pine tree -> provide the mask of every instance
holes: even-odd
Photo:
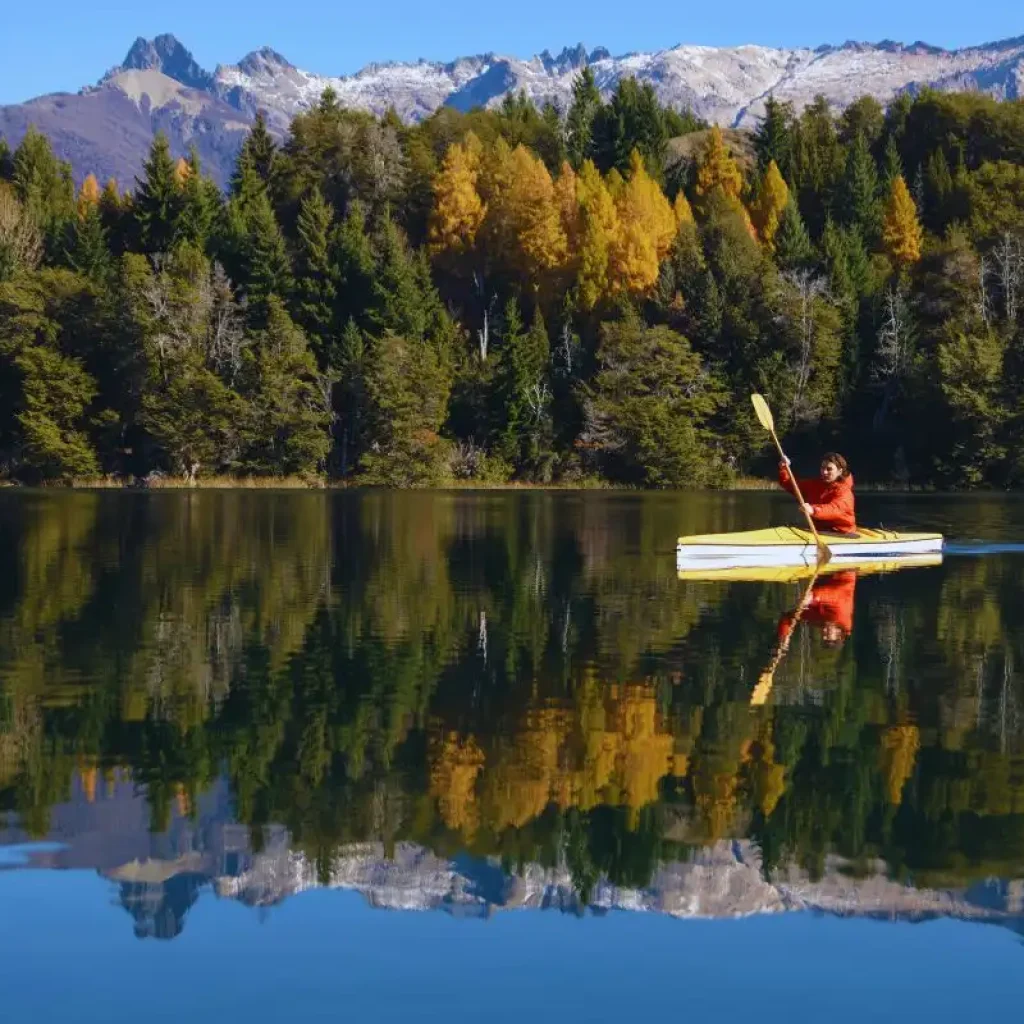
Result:
[[[535,471],[547,448],[549,391],[550,342],[542,316],[536,310],[529,331],[523,332],[517,301],[511,298],[506,306],[502,339],[500,379],[505,422],[501,433],[501,451],[517,468]]]
[[[764,174],[773,161],[784,179],[789,171],[792,148],[791,126],[793,111],[791,104],[779,102],[770,94],[765,102],[765,113],[755,133],[754,142],[760,171]]]
[[[247,300],[249,321],[255,328],[265,326],[269,312],[269,300],[272,295],[279,298],[289,295],[292,286],[291,267],[284,239],[268,197],[264,191],[255,199],[246,217],[246,235],[243,243],[244,289]]]
[[[896,138],[889,134],[883,156],[883,166],[882,183],[886,192],[890,190],[895,179],[903,175],[903,164]]]
[[[566,147],[568,160],[574,169],[578,171],[586,160],[592,156],[594,120],[603,105],[597,88],[592,70],[587,65],[575,78],[572,89],[572,98],[566,120]]]
[[[331,259],[330,246],[334,213],[317,188],[303,200],[297,224],[296,284],[295,289],[296,320],[308,335],[314,352],[321,367],[328,365],[338,292],[337,269]]]
[[[752,218],[761,240],[771,252],[774,248],[774,239],[789,201],[790,193],[774,159],[768,164],[761,181],[752,211]]]
[[[66,250],[66,260],[69,266],[80,273],[97,281],[102,281],[111,268],[111,258],[107,232],[104,226],[98,203],[80,204],[80,212],[70,227],[70,237]]]
[[[917,209],[904,180],[901,175],[893,182],[886,209],[882,232],[882,240],[887,254],[897,269],[902,269],[920,260],[922,237],[922,231],[918,220]]]
[[[177,238],[178,224],[182,209],[182,191],[178,183],[175,165],[166,135],[162,131],[157,133],[144,166],[143,179],[138,179],[133,206],[133,213],[140,245],[143,251],[150,253],[161,253],[169,251]]]
[[[215,183],[209,178],[203,175],[198,154],[193,145],[184,172],[180,175],[181,185],[180,212],[176,226],[175,241],[185,241],[203,248],[207,245],[220,210],[220,193]]]
[[[30,125],[13,157],[10,177],[16,193],[26,213],[42,233],[50,251],[59,246],[64,227],[73,218],[75,211],[75,197],[70,165],[57,159],[48,140]]]
[[[254,170],[265,186],[270,187],[277,157],[277,148],[267,128],[264,112],[259,110],[244,144],[245,150]]]
[[[858,133],[849,149],[840,194],[840,210],[843,223],[849,225],[857,225],[867,240],[876,239],[880,225],[880,211],[878,197],[878,178],[875,164],[863,134]]]
[[[13,180],[14,167],[13,162],[13,154],[6,139],[0,134],[0,181],[5,181],[9,182]]]
[[[795,200],[791,195],[781,219],[778,230],[774,238],[775,253],[779,266],[785,269],[797,269],[808,266],[814,261],[814,249]]]
[[[371,242],[366,230],[366,215],[362,204],[355,200],[350,206],[345,218],[332,234],[331,243],[331,259],[338,276],[338,322],[346,325],[351,321],[356,327],[369,328],[369,315],[374,299],[375,259]]]
[[[302,333],[291,320],[279,298],[273,294],[267,302],[267,326],[255,338],[256,384],[248,402],[254,414],[246,432],[247,449],[242,467],[255,472],[285,475],[316,473],[324,468],[331,444],[327,429],[331,419],[330,380],[320,374]]]

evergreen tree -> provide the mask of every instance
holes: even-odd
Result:
[[[775,252],[780,267],[793,270],[808,266],[814,261],[814,249],[794,197],[790,196],[774,238]]]
[[[839,207],[843,224],[856,225],[869,242],[877,237],[880,226],[880,206],[878,196],[878,178],[876,168],[863,133],[857,132],[848,151],[845,171],[840,191]]]
[[[59,250],[60,236],[64,227],[74,215],[75,198],[70,165],[57,159],[48,140],[31,124],[14,154],[11,169],[11,181],[26,213],[42,233],[50,250],[56,244]]]
[[[763,175],[773,161],[783,178],[789,173],[792,149],[791,124],[793,117],[792,105],[778,101],[770,94],[765,101],[765,113],[759,124],[754,136],[755,150],[757,154],[759,169]]]
[[[651,83],[639,84],[634,77],[620,79],[608,103],[597,109],[592,125],[593,158],[598,167],[605,171],[615,168],[622,174],[628,170],[634,150],[638,151],[656,178],[660,178],[663,166],[668,135],[665,115]]]
[[[565,131],[567,157],[574,170],[579,170],[587,159],[591,158],[593,150],[593,131],[594,121],[602,106],[601,97],[596,85],[593,73],[589,66],[585,66],[573,81],[572,98],[566,119]]]
[[[176,223],[175,242],[184,241],[205,248],[209,241],[220,210],[220,194],[215,183],[209,178],[203,175],[198,154],[194,146],[180,176],[181,182],[180,212]]]
[[[182,192],[177,179],[175,164],[171,156],[168,140],[164,132],[158,132],[151,147],[148,158],[144,165],[143,179],[138,179],[133,204],[133,214],[139,243],[143,251],[150,253],[166,253],[172,248],[178,236],[178,229],[182,208]]]
[[[297,224],[297,249],[295,295],[296,320],[307,333],[320,366],[328,365],[334,327],[338,292],[337,270],[331,258],[330,239],[333,228],[333,210],[324,200],[318,189],[314,189],[302,203]]]
[[[505,416],[501,439],[501,453],[519,469],[534,474],[543,474],[542,463],[549,452],[550,438],[549,408],[551,399],[548,379],[551,356],[549,338],[541,314],[536,310],[529,331],[523,332],[516,300],[510,299],[505,312],[505,326],[502,339],[500,375]]]
[[[102,282],[111,268],[111,259],[108,235],[104,226],[98,203],[85,206],[73,222],[69,231],[70,236],[66,251],[66,259],[69,266],[80,273],[98,282]]]
[[[302,333],[291,320],[279,298],[272,294],[268,299],[266,328],[255,338],[255,384],[248,403],[251,414],[246,433],[246,450],[241,467],[257,473],[280,474],[313,474],[324,468],[330,447],[328,428],[331,418],[330,379],[320,374]]]
[[[265,327],[269,313],[269,301],[271,296],[283,297],[289,294],[292,287],[291,266],[283,236],[267,195],[264,191],[255,198],[247,214],[242,254],[244,270],[244,289],[248,305],[249,322],[255,327]]]

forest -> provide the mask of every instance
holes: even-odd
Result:
[[[76,187],[69,168],[34,129],[13,149],[0,140],[0,479],[22,483],[282,478],[392,486],[518,483],[644,487],[723,486],[769,469],[769,453],[749,407],[752,390],[767,395],[793,455],[813,460],[825,446],[845,452],[860,482],[891,486],[1008,488],[1024,481],[1024,102],[930,91],[896,97],[887,108],[866,97],[836,113],[822,97],[800,112],[770,99],[756,132],[724,131],[660,104],[651,88],[625,78],[605,100],[585,69],[566,111],[512,95],[494,110],[440,110],[418,125],[343,108],[328,89],[279,144],[258,117],[242,148],[227,195],[207,177],[194,153],[176,158],[158,135],[139,179],[129,186],[88,176]]]

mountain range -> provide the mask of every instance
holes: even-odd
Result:
[[[566,109],[575,75],[589,65],[603,94],[607,95],[628,75],[652,84],[662,102],[677,108],[687,107],[711,122],[746,129],[755,126],[769,94],[802,108],[821,93],[836,109],[867,93],[884,102],[904,91],[913,93],[925,87],[954,91],[977,90],[1006,100],[1024,97],[1024,36],[955,51],[918,43],[906,45],[890,41],[790,49],[750,45],[719,48],[684,44],[655,52],[613,56],[607,49],[578,46],[523,59],[490,53],[443,62],[369,64],[353,75],[332,77],[301,70],[268,46],[248,54],[236,64],[220,65],[212,72],[201,67],[181,41],[166,33],[151,40],[137,39],[120,65],[77,93],[56,93],[0,108],[0,134],[15,146],[31,123],[50,138],[58,155],[71,163],[77,182],[90,172],[131,186],[156,131],[167,133],[174,153],[183,155],[194,143],[207,169],[222,186],[227,181],[238,148],[258,110],[264,110],[272,132],[282,138],[293,115],[311,106],[330,85],[343,104],[380,114],[392,107],[404,121],[418,122],[445,104],[462,110],[499,103],[509,92],[522,90],[537,103],[551,100]]]

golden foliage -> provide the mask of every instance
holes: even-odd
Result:
[[[179,188],[183,188],[189,179],[191,172],[191,168],[187,160],[183,157],[178,159],[175,168],[174,174],[176,183]]]
[[[446,827],[470,837],[474,835],[480,822],[475,790],[476,781],[484,763],[484,755],[473,736],[463,737],[454,731],[431,734],[428,753],[430,766],[429,793],[437,799],[441,817]]]
[[[584,311],[590,311],[609,291],[609,261],[612,247],[619,232],[619,221],[615,203],[611,194],[592,161],[586,159],[576,180],[580,223],[578,253],[579,264],[577,282],[579,306]]]
[[[743,179],[738,165],[727,151],[720,128],[715,124],[709,133],[698,163],[696,194],[701,197],[707,196],[716,188],[720,188],[729,197],[738,200],[742,189]]]
[[[611,274],[614,288],[623,289],[632,294],[641,294],[650,290],[657,282],[661,262],[668,253],[677,231],[675,214],[657,183],[647,172],[639,153],[633,151],[629,177],[617,192],[615,200],[619,221],[619,228],[611,253]]]
[[[434,183],[434,205],[431,211],[428,227],[428,248],[432,255],[446,254],[457,255],[468,251],[475,243],[477,234],[486,214],[486,207],[478,191],[478,185],[482,155],[482,147],[478,138],[471,131],[462,143],[454,144],[448,149]]]
[[[681,189],[675,199],[673,205],[673,212],[677,229],[686,224],[694,223],[694,217],[692,208],[683,191]]]
[[[778,168],[776,162],[772,160],[765,171],[756,200],[752,209],[753,221],[761,241],[770,251],[774,251],[774,237],[778,229],[789,199],[789,189]]]
[[[886,779],[887,794],[890,803],[897,806],[901,803],[903,788],[913,772],[917,754],[920,744],[919,727],[912,725],[889,726],[883,734],[881,755],[882,769]]]
[[[481,191],[487,201],[486,229],[487,239],[497,263],[518,274],[527,281],[537,286],[545,274],[563,263],[567,255],[567,242],[551,176],[542,160],[520,144],[511,152],[506,142],[499,139],[489,161],[485,163]]]
[[[921,259],[922,230],[918,219],[916,207],[902,176],[897,176],[893,181],[888,200],[883,225],[882,237],[886,252],[897,268],[907,267]]]
[[[77,212],[80,219],[84,218],[89,210],[98,206],[100,199],[100,191],[98,182],[94,174],[89,174],[84,180],[80,189],[77,202]]]

